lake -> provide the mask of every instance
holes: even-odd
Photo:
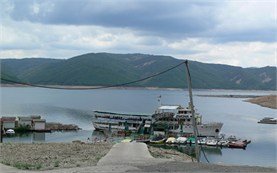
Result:
[[[123,112],[141,113],[152,114],[160,103],[157,100],[158,96],[162,95],[161,104],[168,104],[172,105],[177,104],[187,106],[189,98],[187,90],[161,89],[112,89],[90,90],[55,90],[38,88],[18,87],[1,87],[0,93],[1,95],[1,116],[7,116],[40,115],[49,122],[60,122],[66,124],[75,124],[84,129],[78,132],[60,132],[37,134],[36,133],[27,135],[10,138],[4,138],[4,142],[32,142],[36,141],[49,142],[70,142],[73,140],[84,140],[95,135],[93,126],[91,122],[92,114],[94,110],[104,111]],[[276,110],[245,102],[245,98],[200,97],[196,95],[224,95],[228,94],[237,95],[261,95],[276,94],[276,91],[259,91],[225,90],[193,90],[194,98],[194,103],[197,110],[203,117],[203,122],[213,122],[218,121],[224,123],[222,131],[226,136],[233,135],[253,141],[247,146],[246,150],[236,149],[205,149],[209,162],[216,163],[268,166],[276,166],[277,125],[259,124],[256,122],[265,117],[273,117],[277,118]],[[201,160],[206,162],[202,155]]]

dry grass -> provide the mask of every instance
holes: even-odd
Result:
[[[245,101],[249,102],[260,105],[261,106],[270,108],[277,109],[277,95],[271,95],[267,96],[262,96],[254,98],[252,98]]]

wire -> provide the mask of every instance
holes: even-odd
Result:
[[[135,83],[143,81],[157,76],[161,75],[170,71],[180,66],[186,62],[187,61],[182,61],[182,62],[172,67],[158,73],[156,73],[147,77],[146,77],[136,80],[124,83],[112,85],[105,86],[93,87],[87,87],[83,88],[73,87],[75,88],[69,87],[58,87],[52,86],[40,85],[23,82],[13,80],[2,78],[2,76],[1,75],[1,80],[12,83],[28,86],[43,88],[52,89],[56,89],[73,90],[88,90],[99,89],[103,89],[117,87],[124,86]]]

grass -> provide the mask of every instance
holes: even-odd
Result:
[[[54,166],[55,167],[59,167],[59,163],[61,163],[59,161],[55,161]]]
[[[34,164],[36,165],[26,163],[16,162],[13,166],[19,169],[28,170],[37,170],[41,169],[42,165],[40,164]]]
[[[42,165],[40,164],[32,164],[24,163],[20,162],[12,163],[6,160],[2,160],[1,163],[8,166],[12,166],[18,168],[16,169],[29,170],[38,170],[42,168]]]

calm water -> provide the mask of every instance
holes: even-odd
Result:
[[[157,90],[135,89],[114,89],[92,90],[75,91],[67,90],[55,90],[35,88],[1,88],[1,116],[40,115],[49,122],[54,122],[71,123],[76,124],[84,130],[77,132],[69,132],[63,133],[59,132],[42,134],[31,134],[19,137],[9,138],[5,138],[3,142],[31,142],[35,141],[58,142],[69,142],[73,140],[85,140],[93,135],[93,127],[91,121],[92,111],[97,110],[120,112],[146,113],[151,114],[158,107],[157,96],[162,95],[162,104],[180,104],[186,106],[188,102],[188,96],[187,91],[179,90]],[[218,94],[224,94],[261,95],[277,93],[273,91],[250,91],[216,90],[194,90],[194,103],[199,113],[203,114],[203,122],[219,121],[224,123],[222,133],[229,135],[235,135],[242,138],[250,139],[253,142],[248,146],[246,150],[230,149],[206,149],[206,154],[210,162],[219,163],[270,166],[276,166],[277,125],[272,125],[259,124],[256,122],[264,117],[273,117],[277,118],[276,110],[263,107],[242,101],[246,99],[236,98],[228,98],[200,97],[195,95]]]

